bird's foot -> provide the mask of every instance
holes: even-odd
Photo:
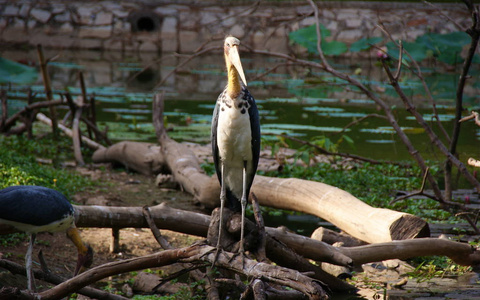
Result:
[[[212,268],[214,267],[216,262],[218,258],[219,253],[222,249],[219,247],[217,247],[215,251],[214,259],[213,260],[212,264]]]
[[[230,263],[239,256],[241,261],[242,269],[244,268],[244,264],[246,255],[244,250],[242,247],[238,252],[231,257],[229,258],[228,262]]]
[[[229,263],[235,256],[230,256],[226,253],[229,253],[225,251],[220,247],[216,247],[215,251],[215,255],[212,263],[212,267],[214,267],[216,263],[220,252],[226,257],[227,257]]]

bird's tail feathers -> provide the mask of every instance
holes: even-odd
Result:
[[[229,209],[234,212],[241,212],[241,200],[236,197],[232,192],[231,190],[227,188],[226,191],[226,201],[225,206]]]

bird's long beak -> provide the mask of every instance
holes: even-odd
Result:
[[[74,277],[78,274],[83,272],[86,268],[90,267],[93,261],[93,250],[90,245],[83,242],[80,236],[79,230],[75,227],[72,227],[67,230],[67,237],[73,242],[76,247],[78,251],[78,255],[77,264],[74,273]]]
[[[229,54],[229,58],[231,62],[234,66],[239,74],[241,79],[245,86],[247,86],[247,82],[245,77],[238,50],[238,46],[234,45],[236,46],[232,46],[228,53]]]
[[[88,244],[86,253],[81,253],[79,250],[76,268],[74,272],[74,276],[84,272],[86,269],[90,267],[93,261],[93,250]]]

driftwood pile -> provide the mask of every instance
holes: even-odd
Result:
[[[242,259],[235,253],[240,221],[239,216],[229,213],[224,228],[227,228],[225,249],[216,261],[215,267],[222,272],[220,277],[208,271],[212,266],[214,250],[211,246],[218,233],[218,211],[214,210],[212,216],[170,208],[163,204],[149,208],[131,207],[75,206],[77,227],[109,227],[115,230],[130,227],[140,228],[149,226],[165,251],[146,256],[98,266],[78,276],[60,284],[58,280],[49,279],[48,274],[38,271],[35,275],[58,285],[51,289],[37,294],[33,294],[15,289],[4,289],[0,295],[29,299],[38,296],[44,299],[59,299],[75,291],[94,297],[100,297],[94,289],[84,289],[87,285],[111,275],[178,263],[196,279],[205,279],[209,298],[218,299],[234,286],[242,297],[260,299],[271,297],[290,299],[305,297],[312,299],[327,299],[329,294],[354,291],[354,287],[342,280],[338,268],[345,270],[364,263],[396,258],[405,259],[417,256],[443,255],[462,265],[479,265],[480,253],[468,244],[430,237],[428,224],[417,216],[385,209],[370,207],[347,192],[322,183],[293,178],[284,179],[262,176],[256,176],[251,195],[257,223],[247,221],[247,244],[248,256]],[[163,106],[162,95],[156,95],[154,99],[153,114],[159,145],[133,142],[122,142],[106,148],[99,143],[79,135],[78,124],[72,123],[72,130],[61,124],[56,124],[42,114],[36,112],[35,117],[46,124],[57,127],[77,141],[76,149],[80,149],[80,141],[96,151],[93,156],[94,162],[112,162],[121,163],[130,169],[148,175],[168,172],[174,181],[206,207],[214,208],[218,205],[220,188],[217,178],[208,176],[201,169],[198,156],[185,144],[178,143],[169,138],[163,126],[162,118]],[[257,205],[304,212],[323,218],[343,230],[341,234],[320,227],[310,238],[291,233],[285,228],[265,228]],[[162,237],[158,229],[165,229],[208,238],[206,242],[174,250]],[[0,266],[13,271],[20,267],[0,258]],[[124,299],[124,297],[102,293],[101,297],[107,299]],[[249,285],[231,274],[241,275],[249,279]],[[82,120],[82,111],[77,109],[74,120]],[[11,228],[0,226],[0,233],[10,232]],[[5,116],[2,123],[3,128],[11,124]],[[76,152],[77,163],[82,164],[81,153]],[[331,245],[341,241],[341,247]],[[53,99],[45,107],[53,105]]]

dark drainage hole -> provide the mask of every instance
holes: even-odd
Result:
[[[151,32],[156,30],[156,25],[153,19],[149,17],[140,17],[137,21],[137,27],[138,31],[144,31]]]

